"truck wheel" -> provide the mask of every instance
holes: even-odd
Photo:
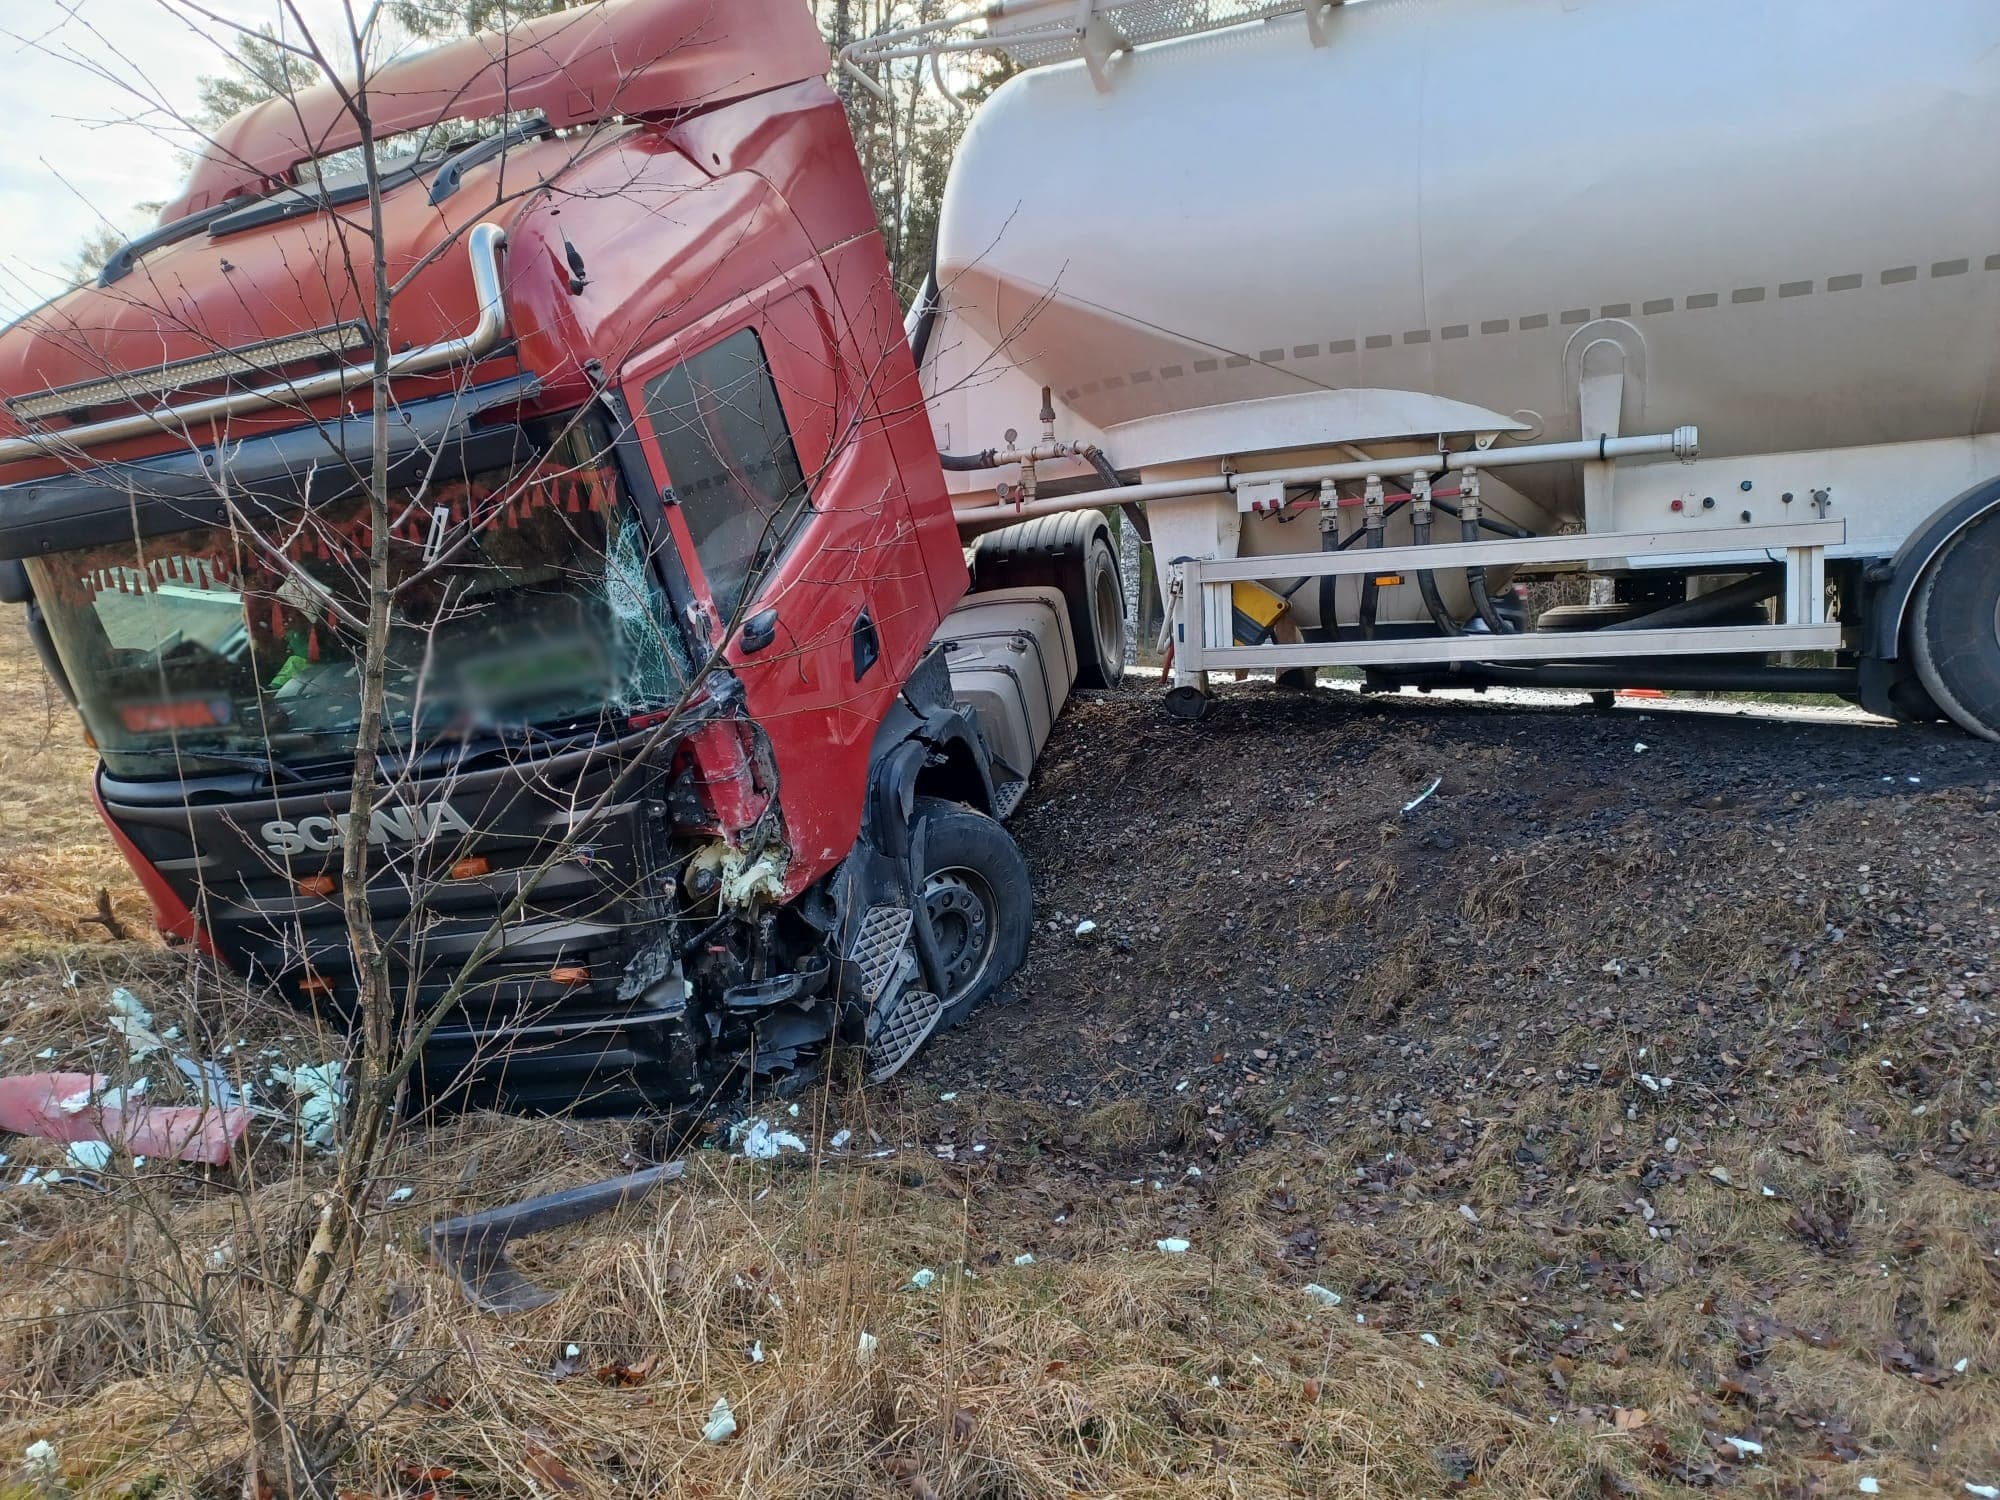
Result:
[[[1908,629],[1911,652],[1919,680],[1937,707],[1968,732],[1989,740],[2000,740],[2000,513],[1981,520],[1954,538],[1930,565],[1914,597]]]
[[[959,803],[919,797],[915,809],[924,826],[925,872],[921,897],[938,946],[946,980],[945,1009],[940,1026],[957,1025],[1018,969],[1026,954],[1032,917],[1028,867],[1015,841],[998,822]]]
[[[1084,688],[1117,687],[1124,672],[1126,653],[1125,611],[1122,580],[1107,521],[1096,511],[1077,511],[1037,518],[982,535],[975,541],[971,565],[974,591],[1041,585],[1061,590],[1067,605],[1078,658],[1077,685]]]

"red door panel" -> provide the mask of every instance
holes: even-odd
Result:
[[[858,832],[872,739],[915,657],[907,642],[918,628],[926,641],[936,623],[922,556],[882,424],[859,417],[860,405],[818,289],[793,278],[636,360],[625,373],[628,397],[645,430],[656,477],[673,495],[669,524],[714,615],[715,636],[742,683],[749,710],[771,740],[791,857],[785,883],[788,894],[802,889],[845,857]],[[770,627],[770,643],[753,650],[744,623]]]

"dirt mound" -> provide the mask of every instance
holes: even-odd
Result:
[[[1212,1130],[1256,1137],[1279,1125],[1316,1134],[1502,1078],[1594,1086],[1635,1074],[1710,1088],[1774,1045],[1795,1065],[1850,1038],[1890,989],[1932,970],[1938,987],[1982,996],[2000,874],[2000,750],[1956,736],[1851,721],[1789,722],[1694,713],[1504,705],[1245,687],[1195,726],[1166,719],[1151,694],[1095,695],[1070,710],[1015,827],[1037,879],[1037,939],[1009,1000],[931,1046],[918,1075],[933,1081],[978,1079],[1022,1098],[1088,1107],[1119,1099],[1199,1098]]]

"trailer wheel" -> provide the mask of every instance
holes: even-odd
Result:
[[[1968,732],[1989,740],[2000,740],[2000,513],[1973,524],[1949,542],[1925,573],[1912,603],[1908,640],[1918,677],[1936,706]]]
[[[1115,688],[1123,677],[1126,655],[1125,603],[1117,556],[1105,518],[1096,511],[1075,511],[1037,518],[982,535],[975,541],[971,566],[974,590],[1032,586],[1056,587],[1066,601],[1078,658],[1077,686],[1088,688]]]
[[[925,870],[921,898],[938,946],[947,986],[942,1026],[957,1025],[1018,969],[1026,954],[1032,917],[1028,866],[1013,838],[998,822],[962,804],[930,798],[918,798],[915,810],[924,827]]]

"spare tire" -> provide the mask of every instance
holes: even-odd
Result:
[[[1122,679],[1126,656],[1126,629],[1123,584],[1108,524],[1100,512],[1086,510],[1039,517],[982,535],[975,542],[971,560],[972,588],[975,592],[1017,587],[1054,587],[1061,591],[1066,603],[1078,660],[1077,685],[1084,688],[1115,688]]]

